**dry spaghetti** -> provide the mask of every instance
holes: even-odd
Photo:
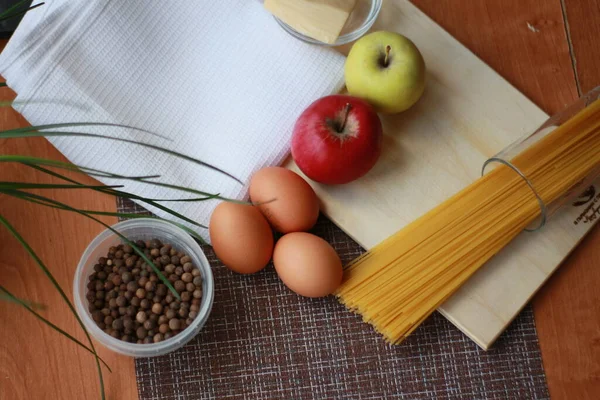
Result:
[[[346,270],[343,283],[336,294],[347,307],[359,313],[392,343],[400,343],[487,261],[496,254],[540,215],[540,205],[537,197],[524,179],[507,165],[501,165],[352,262]],[[599,99],[571,119],[515,157],[511,161],[530,181],[543,203],[549,204],[563,196],[600,166],[600,101]]]

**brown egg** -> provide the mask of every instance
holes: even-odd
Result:
[[[253,206],[228,202],[223,202],[216,207],[210,219],[209,232],[213,248],[218,258],[230,269],[241,274],[250,274],[262,270],[268,263],[272,256],[274,243],[272,231],[267,221],[257,208]]]
[[[343,272],[341,261],[334,249],[324,240],[312,234],[301,232],[295,232],[283,236],[277,243],[274,251],[273,260],[277,273],[286,286],[298,294],[307,297],[322,297],[333,293],[341,283]]]
[[[282,233],[305,231],[311,229],[316,222],[319,214],[319,201],[313,189],[304,179],[294,172],[280,167],[269,167],[259,170],[252,178],[249,189],[251,200],[255,203],[263,203],[257,205],[275,230]]]

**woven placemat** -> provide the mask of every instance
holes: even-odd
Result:
[[[391,398],[426,399],[549,399],[531,307],[527,307],[488,353],[482,350],[439,314],[435,313],[400,346],[390,346],[356,315],[348,311],[332,297],[321,299],[302,298],[291,292],[279,281],[272,266],[255,275],[244,276],[233,273],[219,262],[209,246],[203,248],[212,266],[215,279],[215,299],[211,316],[201,333],[182,349],[164,356],[136,360],[136,375],[140,399],[378,399]],[[332,243],[345,264],[364,250],[325,218],[320,218],[313,232]],[[117,204],[120,211],[145,212],[130,202],[124,201]]]

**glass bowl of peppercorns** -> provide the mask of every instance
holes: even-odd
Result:
[[[79,263],[74,280],[74,299],[77,312],[91,335],[108,348],[122,354],[135,357],[148,357],[161,355],[176,350],[188,342],[202,329],[211,311],[214,295],[213,276],[207,259],[199,245],[183,230],[167,222],[149,218],[141,218],[121,222],[111,227],[131,241],[133,246],[108,229],[96,237],[85,251]],[[157,269],[170,284],[171,289],[157,273]],[[142,251],[151,266],[136,250]]]

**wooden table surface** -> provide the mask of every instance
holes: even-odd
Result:
[[[585,92],[600,84],[600,1],[591,0],[412,0],[415,4],[548,113],[557,112]],[[586,238],[535,298],[533,303],[543,362],[552,399],[597,399],[600,392],[600,304],[597,293],[600,286],[600,227],[596,227]],[[91,356],[37,321],[16,306],[0,302],[0,399],[80,399],[97,398],[98,387],[95,367]],[[82,251],[102,227],[82,217],[22,203],[0,195],[0,213],[8,218],[44,260],[70,295],[72,275]],[[46,316],[79,338],[83,339],[74,319],[31,260],[6,230],[0,228],[0,282],[16,294],[47,305]],[[116,372],[105,376],[108,395],[112,399],[137,399],[137,391],[133,361],[101,349],[100,353]],[[64,158],[44,139],[0,140],[0,154],[23,154],[59,159]],[[85,192],[48,191],[44,194],[78,207],[114,212],[116,206],[113,198]],[[0,168],[0,180],[49,181],[46,177],[22,166],[6,164]],[[26,121],[11,109],[3,108],[0,112],[0,129],[27,125]],[[0,101],[12,98],[15,94],[3,87],[0,91]]]

